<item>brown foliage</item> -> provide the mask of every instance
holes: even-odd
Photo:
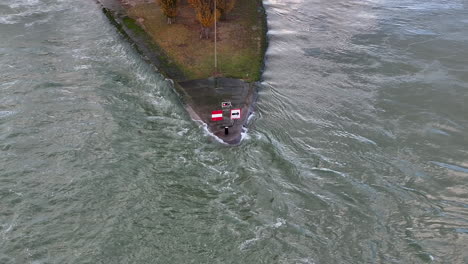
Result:
[[[197,0],[188,0],[188,3],[195,9],[196,9],[199,3],[199,1]]]
[[[211,27],[214,23],[215,20],[214,3],[215,0],[188,0],[191,5],[195,8],[197,14],[197,18],[204,28],[205,27]],[[219,20],[221,12],[219,8],[217,8],[216,16],[216,20]]]
[[[209,38],[209,30],[208,28],[213,26],[214,22],[220,19],[220,18],[224,18],[226,14],[233,9],[235,4],[235,0],[191,0],[187,0],[190,4],[196,11],[196,16],[199,22],[201,23],[202,27],[201,38]],[[216,12],[214,11],[215,2],[216,1]],[[215,13],[217,14],[215,18]]]
[[[197,7],[197,18],[204,28],[205,27],[210,27],[214,24],[215,20],[214,7],[210,4],[214,4],[214,2],[210,1],[202,1],[205,2],[201,5]],[[216,19],[219,19],[220,13],[221,12],[216,12]],[[207,2],[212,2],[210,3],[205,3]]]
[[[171,19],[176,17],[177,15],[177,0],[157,0],[157,1],[161,7],[162,10],[164,14],[165,15],[169,18]]]
[[[225,19],[226,14],[230,12],[234,7],[236,2],[236,0],[216,0],[217,8],[220,11],[221,15],[221,19]]]

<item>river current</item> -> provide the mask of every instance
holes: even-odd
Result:
[[[268,16],[269,39],[264,76],[256,111],[247,134],[240,146],[231,147],[220,144],[206,133],[203,127],[191,120],[167,80],[145,61],[108,21],[95,2],[86,0],[0,0],[0,263],[389,263],[468,263],[468,2],[460,0],[331,0],[264,0]]]

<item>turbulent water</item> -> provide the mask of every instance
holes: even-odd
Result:
[[[191,121],[167,80],[143,60],[110,23],[93,0],[0,0],[0,263],[380,263],[468,263],[468,2],[460,0],[332,0],[272,0],[264,2],[268,15],[270,40],[260,98],[248,135],[240,146],[228,147],[211,138],[200,125]]]

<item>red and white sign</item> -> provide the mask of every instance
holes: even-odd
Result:
[[[241,109],[231,109],[230,113],[231,119],[240,119],[241,117]]]
[[[223,111],[221,110],[215,110],[217,111],[212,111],[211,120],[214,121],[222,121],[223,119]]]

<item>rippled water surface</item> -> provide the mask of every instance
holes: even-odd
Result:
[[[460,0],[331,0],[272,0],[264,2],[268,15],[270,44],[258,107],[247,137],[239,147],[227,147],[210,138],[198,124],[192,122],[166,80],[144,61],[108,21],[92,0],[0,0],[0,263],[390,263],[468,263],[468,2]]]

